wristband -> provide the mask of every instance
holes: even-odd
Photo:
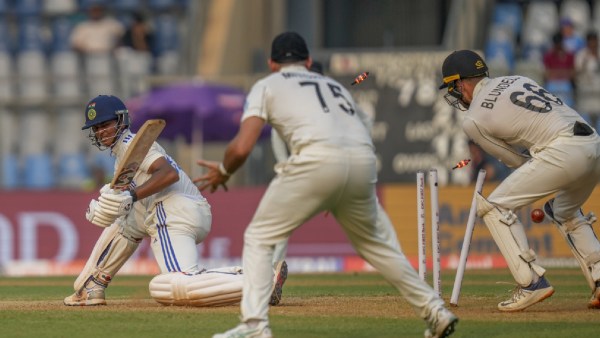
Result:
[[[138,197],[134,189],[129,189],[131,190],[128,190],[132,198],[132,203],[137,201],[138,199]]]
[[[219,162],[218,169],[221,175],[225,176],[229,176],[231,175],[225,168],[222,162],[220,164]]]

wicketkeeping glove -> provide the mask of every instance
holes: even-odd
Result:
[[[86,219],[92,223],[98,226],[103,227],[108,227],[113,224],[118,217],[114,215],[110,215],[103,211],[101,207],[98,205],[98,201],[91,199],[90,203],[86,212]]]
[[[127,215],[131,210],[133,202],[133,197],[129,191],[120,191],[112,189],[102,193],[99,198],[98,204],[104,213],[105,212],[107,214],[117,216],[117,217]]]

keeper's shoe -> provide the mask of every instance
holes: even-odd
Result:
[[[94,288],[96,289],[86,290],[85,289],[80,292],[76,292],[70,296],[66,297],[64,300],[64,305],[71,306],[89,306],[106,305],[105,295],[104,288]]]
[[[426,319],[429,328],[425,331],[424,336],[426,338],[441,338],[448,337],[455,331],[455,326],[458,322],[458,318],[451,312],[444,307],[440,306],[431,311],[429,315]]]
[[[545,278],[543,275],[536,283],[533,283],[529,286],[524,288],[520,286],[516,287],[511,298],[498,304],[498,310],[505,312],[514,312],[523,310],[531,306],[548,298],[553,295],[554,289]]]
[[[600,281],[596,281],[595,286],[596,284],[596,287],[592,294],[591,298],[588,304],[588,308],[593,309],[600,309]]]
[[[234,328],[223,333],[213,335],[213,338],[271,338],[273,337],[268,321],[260,321],[256,327],[252,327],[245,323],[240,324]]]
[[[287,263],[285,261],[281,261],[276,265],[274,277],[273,287],[269,304],[273,306],[277,305],[281,302],[282,294],[283,285],[287,279],[288,271]]]

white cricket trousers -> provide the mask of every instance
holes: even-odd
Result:
[[[210,231],[212,219],[211,208],[206,200],[179,195],[172,195],[166,199],[156,203],[152,209],[147,212],[135,209],[138,228],[138,232],[150,237],[152,251],[159,266],[161,273],[176,272],[196,273],[200,271],[197,245],[203,241]]]
[[[548,145],[541,149],[533,149],[531,153],[532,159],[527,162],[513,172],[489,195],[488,199],[491,203],[507,210],[517,210],[550,195],[557,193],[553,206],[554,216],[561,223],[576,216],[584,202],[589,198],[600,178],[600,137],[595,133],[589,136],[560,136]]]
[[[320,212],[329,210],[342,226],[350,241],[359,254],[374,267],[398,290],[423,319],[432,308],[444,304],[435,291],[419,278],[395,241],[389,239],[395,235],[388,217],[381,218],[387,221],[377,223],[377,201],[375,187],[377,181],[374,152],[369,148],[337,149],[311,146],[302,150],[300,154],[294,155],[277,168],[278,174],[272,181],[264,195],[252,220],[245,232],[243,255],[244,282],[241,306],[242,322],[252,319],[268,320],[269,302],[273,276],[272,263],[274,245],[289,238],[295,229]]]

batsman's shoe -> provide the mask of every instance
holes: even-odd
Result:
[[[450,336],[455,330],[455,326],[458,322],[458,318],[451,312],[444,307],[440,306],[431,311],[429,315],[426,319],[429,328],[425,331],[424,336],[426,338],[442,338]]]
[[[280,261],[276,266],[275,270],[274,279],[274,283],[270,301],[269,304],[273,306],[277,305],[281,302],[283,285],[287,279],[288,269],[286,261]]]
[[[505,312],[514,312],[523,310],[553,295],[554,289],[545,278],[543,275],[536,283],[533,283],[529,286],[524,288],[518,285],[513,292],[511,299],[502,302],[498,304],[498,310]]]
[[[76,292],[70,296],[66,297],[64,300],[64,305],[71,306],[89,306],[106,305],[105,293],[103,288],[95,288],[97,289],[85,290],[85,289],[80,292]]]
[[[232,329],[220,334],[213,335],[213,338],[273,338],[272,333],[270,329],[268,321],[260,321],[257,326],[253,327],[250,326],[246,323],[242,323]]]
[[[588,308],[593,309],[600,309],[600,281],[596,281],[596,287],[593,292],[590,300],[588,304]]]

